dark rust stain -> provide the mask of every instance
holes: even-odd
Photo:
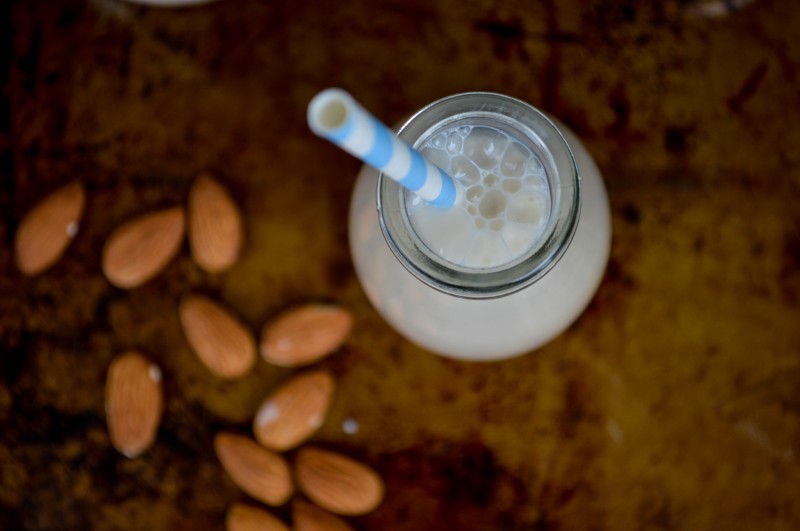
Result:
[[[565,383],[566,385],[563,398],[563,410],[559,417],[559,427],[562,437],[566,439],[571,439],[576,435],[579,425],[586,420],[587,411],[586,410],[585,398],[586,390],[582,385],[580,381],[569,377]]]
[[[580,37],[576,33],[565,31],[555,28],[542,33],[532,35],[532,37],[542,39],[550,43],[569,44],[575,44],[580,42]]]
[[[608,134],[617,135],[624,133],[629,127],[631,109],[630,101],[624,84],[618,83],[612,91],[609,97],[609,105],[615,116],[615,120],[608,128]]]
[[[800,231],[796,230],[785,234],[782,256],[780,278],[782,294],[785,301],[796,306],[800,301]],[[800,220],[795,220],[795,227],[799,226]]]
[[[0,87],[5,87],[9,77],[9,68],[6,66],[11,64],[12,58],[12,44],[14,39],[15,33],[11,18],[11,7],[8,2],[4,2],[4,7],[0,7],[0,65],[4,65],[0,69]],[[10,132],[10,117],[11,107],[5,90],[0,90],[0,151],[3,147],[3,139],[1,135]]]
[[[670,126],[665,129],[663,140],[664,148],[670,153],[676,155],[685,154],[690,148],[690,138],[694,131],[694,128],[686,126]]]
[[[603,3],[591,3],[582,11],[584,26],[589,31],[600,35],[613,37],[618,32],[619,28],[632,26],[636,22],[637,16],[637,4],[640,4],[634,0],[627,0],[623,2]]]
[[[159,444],[172,449],[175,452],[191,460],[205,456],[209,456],[211,452],[209,444],[216,432],[228,427],[223,426],[214,420],[205,408],[201,404],[184,402],[175,406],[170,411],[169,404],[158,435]],[[169,384],[165,384],[165,395],[172,390]],[[174,392],[178,392],[177,388]]]
[[[130,75],[130,67],[131,53],[133,42],[131,35],[125,35],[119,47],[118,76],[120,80],[127,80]],[[122,82],[119,87],[126,87],[126,83]]]
[[[379,510],[363,519],[369,529],[437,530],[444,529],[472,529],[477,530],[525,528],[525,521],[521,523],[518,508],[527,495],[523,481],[499,463],[491,449],[481,442],[446,443],[432,441],[421,441],[415,446],[382,457],[376,466],[387,483],[387,497]],[[498,506],[504,508],[493,514],[485,509]]]
[[[39,403],[34,391],[17,389],[17,395],[10,412],[9,417],[12,421],[2,427],[4,435],[20,444],[27,444],[52,443],[72,437],[82,437],[90,427],[105,427],[105,419],[92,412],[86,412],[78,414],[70,414],[57,408]]]
[[[542,95],[544,108],[556,114],[559,114],[559,96],[560,78],[561,74],[560,67],[561,61],[560,44],[558,40],[549,42],[549,47],[547,56],[542,69]],[[544,3],[545,11],[545,21],[548,35],[559,34],[559,30],[556,9],[556,3],[552,0],[548,0]]]
[[[482,21],[477,24],[478,29],[484,30],[492,35],[496,38],[504,40],[517,40],[524,37],[524,32],[518,19],[510,21],[502,21],[488,20]]]
[[[609,261],[606,269],[605,278],[606,281],[613,284],[619,284],[626,288],[632,289],[636,287],[637,283],[634,277],[630,276],[623,268],[619,260],[612,257]]]
[[[637,206],[630,202],[626,202],[622,208],[622,215],[624,220],[628,223],[635,226],[640,224],[641,219],[641,215],[640,211]]]
[[[56,24],[61,27],[67,27],[75,25],[79,20],[82,13],[81,10],[74,8],[70,7],[66,7],[59,15],[57,19]]]
[[[676,526],[672,513],[669,500],[661,492],[662,488],[657,488],[658,494],[649,497],[647,501],[640,503],[637,508],[638,520],[648,524],[657,529],[674,529]]]
[[[694,239],[693,244],[693,248],[696,253],[702,253],[705,249],[706,241],[705,243],[705,239],[701,234]]]
[[[153,33],[153,37],[167,48],[173,52],[193,56],[197,54],[197,45],[189,39],[182,38],[163,28],[158,28]]]
[[[349,257],[346,253],[342,253],[331,260],[326,270],[327,274],[327,285],[336,290],[344,288],[353,278],[354,272],[352,264]]]
[[[26,92],[30,94],[35,94],[37,73],[39,63],[42,32],[41,27],[37,27],[34,31],[27,48],[26,52],[20,56],[17,62],[17,68],[24,77],[23,87]]]
[[[517,18],[506,20],[484,20],[476,23],[476,29],[488,33],[493,42],[493,51],[496,57],[507,61],[513,52],[515,52],[524,58],[528,57],[522,45],[525,37],[525,32],[521,21]]]
[[[26,354],[26,346],[29,342],[30,334],[23,332],[17,335],[10,329],[1,334],[0,338],[2,349],[2,354],[0,354],[0,377],[6,385],[11,386],[18,380],[28,358]]]
[[[732,112],[741,113],[745,104],[755,95],[762,84],[768,72],[768,66],[766,61],[761,61],[749,74],[737,92],[726,101],[728,107]]]
[[[17,507],[13,507],[10,505],[2,504],[0,507],[0,529],[7,529],[9,530],[22,529],[21,509]]]

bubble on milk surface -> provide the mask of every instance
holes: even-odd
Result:
[[[440,149],[430,148],[425,148],[420,150],[420,154],[427,160],[442,169],[446,171],[450,163],[450,157],[446,151]]]
[[[523,184],[517,179],[507,179],[501,182],[501,186],[504,191],[510,194],[514,194],[520,190]]]
[[[486,170],[491,170],[497,166],[509,140],[507,136],[500,131],[496,129],[485,127],[474,127],[465,139],[463,147],[464,154],[470,159],[479,167]]]
[[[541,218],[545,206],[540,195],[531,193],[527,194],[518,194],[513,196],[510,200],[506,214],[508,219],[515,222],[527,225],[533,225]]]
[[[492,173],[488,173],[483,176],[483,184],[487,187],[492,188],[500,182],[500,178],[496,175]]]
[[[466,199],[471,203],[475,202],[482,197],[483,193],[484,193],[484,189],[482,185],[478,184],[473,186],[466,190]]]
[[[448,173],[457,181],[461,191],[459,202],[451,209],[439,209],[413,198],[415,194],[408,194],[407,209],[411,223],[419,237],[432,252],[458,265],[473,268],[484,268],[501,266],[528,251],[541,236],[550,213],[550,197],[544,166],[529,148],[499,129],[483,126],[457,126],[440,132],[429,139],[420,149],[421,153]]]
[[[505,211],[507,199],[504,193],[498,190],[489,190],[481,199],[478,206],[478,210],[481,216],[487,219],[495,218],[501,215]]]
[[[443,150],[446,145],[446,137],[444,133],[440,133],[433,137],[430,142],[431,147],[439,150]]]
[[[509,177],[521,177],[524,173],[527,164],[532,155],[530,151],[521,144],[517,142],[512,142],[505,151],[501,163],[501,170],[504,176]]]
[[[463,138],[454,131],[447,136],[447,140],[445,148],[447,152],[452,155],[458,154],[462,151],[463,147]]]
[[[544,167],[541,161],[538,157],[532,157],[527,160],[526,169],[527,177],[545,177],[545,172]]]

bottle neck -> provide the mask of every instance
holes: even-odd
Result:
[[[550,197],[550,213],[541,236],[531,248],[504,264],[486,268],[464,267],[442,258],[424,244],[412,226],[406,206],[407,191],[390,178],[379,175],[377,197],[378,216],[383,234],[392,252],[408,271],[430,287],[457,297],[476,299],[496,298],[510,294],[528,286],[543,276],[556,264],[568,247],[577,226],[580,210],[580,180],[574,158],[567,142],[550,119],[533,107],[519,100],[495,93],[463,93],[434,102],[413,115],[399,130],[399,136],[417,149],[440,131],[464,125],[490,127],[501,130],[528,148],[542,163]]]

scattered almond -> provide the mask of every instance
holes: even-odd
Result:
[[[260,349],[263,358],[273,364],[286,367],[295,367],[311,364],[334,352],[346,340],[353,326],[353,316],[347,309],[333,305],[309,304],[287,311],[266,325],[262,333]]]
[[[288,465],[282,456],[267,449],[247,437],[231,433],[218,433],[214,440],[215,451],[223,467],[234,483],[246,493],[252,497],[264,503],[275,506],[279,506],[286,502],[293,493],[294,489]]]
[[[322,425],[330,404],[335,385],[332,375],[325,370],[315,370],[295,377],[269,395],[260,406],[254,420],[253,430],[256,438],[263,446],[276,451],[285,451],[293,448],[310,437]]]
[[[112,444],[122,454],[131,458],[138,456],[154,442],[162,413],[163,401],[161,386],[161,370],[137,352],[129,352],[118,357],[111,363],[108,373],[106,389],[106,411],[108,427]]]
[[[240,503],[236,503],[228,509],[226,517],[226,531],[289,531],[289,527],[284,524],[281,520],[262,509]]]
[[[384,492],[384,483],[375,471],[363,464],[343,455],[329,451],[311,447],[305,447],[298,452],[295,464],[298,487],[310,500],[322,508],[337,514],[346,515],[358,515],[367,513],[373,510],[381,503]]]
[[[242,246],[243,236],[243,226],[241,213],[230,194],[215,178],[208,174],[201,174],[194,182],[188,195],[188,217],[190,250],[194,259],[200,267],[209,272],[216,273],[226,270],[234,264],[238,257]]]
[[[353,531],[353,528],[338,517],[319,508],[310,503],[301,500],[297,500],[293,503],[292,512],[292,518],[295,531]]]
[[[70,242],[77,233],[85,202],[85,190],[80,182],[76,181],[57,190],[34,206],[22,219],[15,236],[15,261],[19,269],[26,275],[35,275],[51,267],[63,254]]]
[[[239,378],[252,368],[256,359],[256,345],[252,333],[228,310],[203,295],[189,295],[183,298],[179,306],[179,317],[185,335],[191,347],[208,369],[223,378]]]
[[[182,207],[174,207],[168,209],[147,213],[123,224],[112,233],[105,245],[102,255],[102,269],[109,281],[117,287],[128,289],[139,286],[157,275],[175,256],[180,248],[184,232],[184,213]]]

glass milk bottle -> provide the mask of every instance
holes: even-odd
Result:
[[[398,135],[455,178],[460,188],[457,204],[448,210],[426,205],[417,196],[368,166],[361,167],[352,198],[349,223],[350,246],[356,272],[369,300],[390,325],[409,340],[437,354],[463,360],[498,360],[532,351],[564,331],[585,309],[600,284],[610,252],[611,228],[608,198],[599,170],[582,143],[568,129],[522,101],[494,93],[465,93],[444,98],[418,111],[399,130]]]

